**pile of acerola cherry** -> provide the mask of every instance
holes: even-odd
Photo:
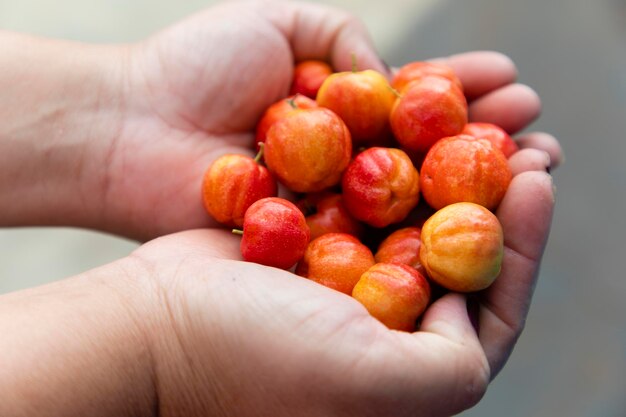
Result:
[[[374,70],[335,72],[321,61],[305,61],[296,65],[290,96],[270,106],[259,121],[254,145],[259,152],[256,158],[234,154],[223,155],[208,168],[202,182],[203,203],[211,217],[242,234],[241,249],[243,260],[284,269],[356,298],[375,317],[391,329],[414,331],[418,317],[426,310],[434,290],[472,292],[487,288],[499,275],[503,253],[503,231],[492,210],[498,206],[512,179],[506,159],[519,148],[502,128],[489,123],[468,123],[468,108],[462,84],[451,68],[438,63],[413,62],[399,69],[391,81]],[[280,182],[294,202],[277,197]]]

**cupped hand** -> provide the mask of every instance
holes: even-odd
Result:
[[[363,25],[348,13],[322,5],[277,0],[273,1],[224,3],[193,16],[155,35],[144,42],[123,49],[122,94],[122,119],[113,143],[107,147],[106,179],[101,182],[103,220],[100,229],[144,240],[185,229],[217,226],[201,205],[200,186],[203,173],[218,156],[225,153],[251,154],[254,127],[266,107],[288,94],[295,61],[312,58],[327,60],[338,70],[349,70],[353,53],[361,68],[373,68],[389,75],[376,54]],[[536,117],[540,105],[535,93],[527,87],[514,84],[516,69],[509,59],[497,53],[479,52],[450,57],[446,60],[459,74],[472,101],[470,113],[472,120],[501,121],[509,131],[519,130]],[[526,146],[541,149],[539,157],[546,159],[544,150],[551,148],[551,165],[560,159],[557,141],[547,136],[526,140]],[[504,108],[497,103],[507,103]]]
[[[288,94],[295,61],[310,58],[327,60],[340,70],[351,68],[351,54],[355,54],[361,66],[386,71],[375,53],[363,26],[348,13],[320,5],[276,0],[272,1],[223,3],[191,17],[155,35],[144,42],[124,50],[123,118],[118,137],[110,151],[104,200],[106,215],[104,228],[116,233],[142,239],[191,228],[217,225],[202,208],[200,194],[201,176],[215,158],[224,153],[251,154],[255,125],[266,108]]]
[[[287,272],[239,261],[238,238],[219,230],[196,230],[161,238],[144,245],[132,256],[153,279],[158,309],[151,335],[160,415],[340,415],[451,415],[475,404],[508,358],[523,327],[550,226],[554,201],[552,181],[546,170],[559,164],[561,151],[557,141],[547,134],[535,133],[520,137],[521,150],[510,162],[515,176],[497,214],[504,227],[506,248],[502,273],[490,289],[468,297],[452,293],[439,299],[426,311],[419,331],[411,334],[386,330],[353,299]],[[142,80],[128,104],[127,123],[111,162],[135,171],[111,170],[109,199],[120,201],[120,208],[132,200],[133,215],[114,221],[117,230],[144,238],[187,228],[213,225],[199,204],[199,179],[208,164],[223,152],[249,152],[254,124],[266,106],[287,93],[294,59],[325,58],[341,70],[350,67],[350,52],[355,52],[363,66],[382,69],[360,24],[347,15],[319,6],[269,2],[228,4],[196,16],[156,36],[132,52],[131,79]],[[445,58],[461,78],[470,103],[470,120],[495,122],[514,135],[538,116],[541,102],[530,88],[515,83],[516,68],[508,58],[493,52],[476,52]],[[251,48],[244,26],[255,35]],[[130,181],[115,181],[114,175],[122,175]],[[130,178],[142,185],[132,189]]]
[[[193,230],[160,238],[143,245],[132,257],[151,278],[158,313],[150,318],[150,333],[159,411],[162,416],[186,415],[351,416],[450,416],[475,404],[506,361],[523,327],[550,224],[554,199],[551,179],[544,171],[525,171],[515,177],[497,213],[504,228],[506,246],[502,272],[491,288],[469,297],[451,292],[434,302],[425,313],[419,331],[408,333],[389,330],[376,320],[354,299],[289,272],[240,261],[239,238],[221,230]]]

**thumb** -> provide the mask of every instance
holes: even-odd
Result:
[[[434,402],[441,415],[453,415],[474,405],[481,399],[485,392],[490,379],[490,371],[488,362],[470,318],[466,295],[454,293],[448,293],[433,303],[426,311],[419,331],[411,335],[418,346],[428,346],[420,352],[416,348],[415,353],[422,359],[429,357],[426,367],[433,368],[436,376],[430,380],[428,397]],[[417,374],[427,370],[423,367],[412,369],[413,374]],[[404,367],[412,368],[406,362]]]
[[[490,371],[488,362],[481,345],[475,328],[470,317],[473,312],[466,296],[458,293],[449,293],[440,298],[431,305],[424,315],[420,331],[413,335],[418,338],[425,332],[443,337],[458,347],[454,356],[449,358],[448,366],[440,368],[444,374],[448,374],[448,380],[455,380],[456,391],[450,391],[449,404],[453,409],[463,410],[472,406],[482,398],[490,378]]]
[[[221,229],[197,229],[180,232],[157,238],[146,243],[134,251],[134,255],[139,255],[144,258],[158,258],[160,261],[170,259],[177,263],[182,259],[201,258],[213,258],[235,260],[242,260],[240,252],[240,237],[234,235],[230,231]]]
[[[470,318],[471,310],[468,306],[468,301],[465,295],[454,293],[450,293],[445,295],[433,303],[426,311],[423,317],[419,332],[429,332],[440,336],[450,341],[460,344],[469,346],[467,348],[482,350],[477,333]]]

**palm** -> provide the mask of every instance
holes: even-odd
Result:
[[[509,160],[515,177],[497,214],[505,229],[506,249],[502,274],[490,289],[478,295],[480,322],[478,337],[469,320],[464,297],[454,294],[444,296],[426,310],[420,331],[413,334],[388,331],[353,299],[283,271],[239,262],[238,239],[222,230],[196,230],[151,241],[137,252],[162,288],[158,305],[167,326],[162,334],[155,335],[164,351],[156,350],[161,415],[190,414],[259,415],[258,404],[266,415],[386,415],[451,415],[476,402],[507,359],[523,326],[549,227],[553,200],[548,175],[537,171],[546,168],[546,150],[556,166],[561,156],[557,141],[544,135],[529,135],[519,141],[524,148]],[[201,176],[212,160],[225,152],[250,153],[253,127],[264,109],[287,92],[294,60],[306,58],[328,59],[340,71],[350,67],[350,53],[354,52],[362,66],[384,71],[361,26],[339,11],[299,2],[251,2],[226,4],[178,24],[135,48],[129,66],[130,91],[123,126],[112,155],[106,202],[118,209],[103,228],[142,239],[190,228],[215,225],[201,207],[199,192]],[[538,113],[540,104],[534,91],[514,83],[515,67],[498,53],[469,53],[446,59],[461,79],[470,102],[470,119],[497,123],[512,134],[528,125]]]
[[[132,49],[127,72],[128,85],[124,118],[107,167],[108,176],[104,190],[104,220],[101,227],[108,231],[144,240],[165,234],[191,228],[217,226],[201,206],[200,185],[203,173],[214,159],[225,153],[251,153],[252,135],[255,124],[267,106],[287,94],[295,60],[307,58],[330,59],[337,70],[347,70],[351,64],[351,53],[355,54],[361,66],[385,71],[373,50],[363,27],[343,12],[305,3],[234,2],[224,4],[194,16],[158,34]],[[470,113],[471,119],[498,123],[511,132],[522,128],[536,116],[539,104],[534,93],[513,84],[516,68],[497,54],[477,53],[458,56],[447,61],[461,77],[471,100]],[[545,141],[529,139],[525,146],[546,148]],[[519,158],[522,168],[527,165],[524,158]]]
[[[228,409],[230,415],[257,415],[259,404],[267,405],[267,415],[280,416],[313,415],[420,415],[451,395],[450,382],[463,388],[463,399],[453,404],[439,405],[427,415],[449,415],[478,400],[487,385],[489,375],[486,360],[467,318],[461,297],[453,296],[431,307],[437,316],[450,315],[451,322],[463,322],[462,331],[452,336],[433,319],[425,325],[426,330],[413,334],[389,331],[352,298],[286,272],[253,264],[229,260],[238,258],[238,240],[227,232],[204,230],[173,235],[147,244],[137,254],[153,264],[168,299],[176,332],[177,347],[182,347],[186,361],[194,369],[182,368],[169,357],[172,367],[158,379],[167,382],[159,395],[163,402],[162,415],[168,415],[167,410],[183,409],[177,390],[193,387],[198,390],[185,397],[201,399],[188,415],[193,416],[221,407]],[[219,381],[208,388],[204,382],[208,380]],[[332,411],[344,409],[345,414]]]
[[[133,225],[121,224],[114,231],[143,239],[186,229],[216,225],[201,206],[200,186],[203,173],[214,159],[224,153],[251,153],[253,127],[266,107],[287,93],[293,65],[288,44],[273,26],[249,15],[237,13],[236,8],[228,7],[196,16],[152,38],[135,51],[130,73],[138,92],[134,95],[113,159],[120,166],[111,170],[117,176],[111,184],[120,185],[109,190],[109,200],[123,201],[126,210],[133,210],[122,217],[133,220]],[[222,46],[228,41],[228,49]]]
[[[548,174],[529,171],[517,175],[497,213],[506,235],[503,271],[493,286],[477,295],[481,330],[476,333],[469,319],[464,298],[457,294],[448,294],[431,305],[424,315],[420,331],[412,334],[388,330],[378,322],[354,299],[284,271],[239,261],[239,239],[226,231],[202,230],[186,232],[155,240],[142,247],[136,254],[158,272],[157,281],[166,295],[167,319],[174,329],[175,348],[182,349],[185,367],[168,355],[168,364],[159,379],[165,381],[159,394],[164,404],[162,416],[175,409],[195,410],[188,415],[200,415],[208,410],[225,409],[232,415],[256,415],[258,403],[267,406],[268,415],[451,415],[470,406],[480,399],[491,377],[497,374],[508,357],[523,326],[549,227],[553,203],[551,185]],[[197,399],[194,404],[180,403],[182,390],[196,389],[182,400]]]

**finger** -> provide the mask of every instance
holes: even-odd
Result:
[[[480,400],[486,389],[489,379],[490,372],[487,360],[476,333],[468,314],[467,299],[463,294],[449,293],[434,302],[428,309],[423,317],[420,330],[412,335],[415,341],[421,344],[422,350],[420,354],[423,360],[431,355],[431,364],[436,364],[437,378],[433,380],[429,387],[432,391],[428,398],[439,399],[445,398],[449,401],[443,409],[447,410],[446,415],[452,415],[470,407]],[[403,359],[405,369],[419,373],[425,370],[415,370]],[[433,337],[446,340],[435,342],[431,344]]]
[[[360,397],[369,399],[372,404],[378,404],[383,409],[395,411],[394,415],[454,415],[476,404],[483,395],[489,381],[489,368],[480,343],[468,317],[465,295],[450,293],[440,298],[431,305],[424,315],[420,331],[412,333],[386,331],[375,338],[375,342],[368,345],[366,354],[359,358],[354,379],[366,388]],[[371,375],[376,375],[376,384],[372,383]]]
[[[475,330],[469,318],[466,306],[466,297],[460,294],[450,293],[438,299],[428,308],[423,316],[419,332],[415,335],[420,337],[420,332],[427,332],[436,334],[456,343],[462,343],[475,341],[478,342]]]
[[[480,327],[480,341],[485,351],[493,377],[498,373],[510,354],[517,339],[523,328],[538,274],[540,262],[547,240],[552,218],[554,203],[553,183],[549,174],[537,171],[528,171],[514,177],[505,196],[496,213],[503,227],[505,249],[501,273],[494,283],[484,292],[480,294],[479,300],[482,306],[479,317]]]
[[[464,92],[469,102],[490,92],[514,82],[517,77],[517,70],[515,65],[511,59],[505,55],[497,52],[487,51],[473,51],[434,60],[445,64],[451,67],[460,79],[464,88]]]
[[[180,259],[190,259],[194,257],[205,259],[210,258],[214,258],[236,260],[242,260],[240,249],[240,245],[241,237],[234,235],[231,231],[219,229],[195,229],[163,236],[146,243],[137,249],[134,253],[143,256],[152,256],[154,252],[151,250],[157,247],[161,262],[164,257],[172,257],[174,265],[180,263]]]
[[[511,84],[491,92],[481,97],[469,105],[469,120],[475,122],[487,122],[496,124],[502,128],[510,134],[512,134],[524,128],[538,117],[541,111],[541,102],[536,92],[529,87],[521,84]]]
[[[532,132],[519,136],[516,141],[520,148],[524,149],[528,148],[532,148],[544,151],[548,153],[550,157],[550,168],[553,169],[559,167],[563,162],[563,152],[561,146],[556,138],[549,134],[542,132]]]
[[[546,172],[549,170],[551,163],[549,154],[545,151],[532,148],[527,148],[516,152],[508,159],[509,166],[513,175],[514,176],[527,171],[539,171]]]
[[[273,8],[263,7],[261,11],[284,35],[290,43],[295,60],[318,59],[330,62],[336,71],[346,71],[352,69],[352,55],[356,60],[358,69],[373,69],[389,76],[388,70],[378,56],[364,24],[353,15],[341,9],[319,4],[302,2],[275,2],[278,6]]]

